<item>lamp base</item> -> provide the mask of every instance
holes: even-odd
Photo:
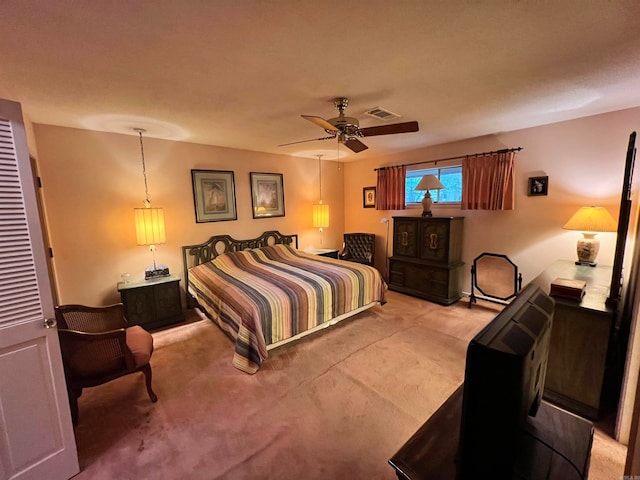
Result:
[[[156,265],[158,266],[150,266],[145,269],[145,280],[153,279],[161,277],[169,276],[170,275],[168,266],[161,264]]]
[[[432,216],[431,208],[432,204],[432,199],[430,195],[430,192],[427,190],[422,200],[423,210],[422,215],[423,217],[428,216],[428,217]]]
[[[596,262],[582,261],[578,261],[580,260],[576,261],[575,260],[575,265],[587,266],[594,267],[598,264]]]
[[[583,238],[579,239],[577,243],[577,255],[578,259],[575,263],[578,265],[587,265],[593,267],[597,266],[595,260],[598,253],[600,244],[599,240],[595,237],[595,233],[588,233],[583,233]]]

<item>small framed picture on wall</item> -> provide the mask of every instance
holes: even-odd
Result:
[[[375,185],[370,187],[363,187],[363,208],[374,208],[376,203],[376,189]]]
[[[539,177],[529,177],[528,182],[528,196],[546,196],[548,193],[548,176],[541,176]]]

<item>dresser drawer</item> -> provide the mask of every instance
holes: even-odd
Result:
[[[390,264],[389,289],[427,299],[439,303],[447,305],[453,303],[461,298],[461,285],[462,264],[451,267],[444,267],[432,266],[395,259],[391,258]]]

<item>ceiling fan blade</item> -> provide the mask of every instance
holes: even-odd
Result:
[[[412,121],[410,122],[398,123],[394,124],[379,126],[367,127],[359,129],[360,133],[365,137],[381,135],[403,133],[417,132],[419,130],[418,121]]]
[[[368,147],[363,143],[359,140],[354,138],[350,138],[344,142],[344,145],[355,153],[358,153],[364,150],[368,149]]]
[[[324,119],[320,117],[317,116],[301,115],[301,117],[317,125],[326,130],[337,132],[339,132],[339,130],[333,125]]]
[[[329,136],[325,137],[311,139],[293,142],[277,145],[278,147],[285,146],[302,143],[314,141],[323,140],[333,139],[336,137],[334,136]]]

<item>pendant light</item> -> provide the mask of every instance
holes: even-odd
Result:
[[[313,226],[319,229],[320,233],[322,234],[324,228],[329,227],[329,205],[323,204],[322,197],[322,175],[321,164],[323,155],[318,155],[319,173],[319,202],[313,206]],[[320,238],[320,242],[322,245],[322,235]]]
[[[147,246],[152,253],[153,259],[153,266],[150,266],[145,269],[145,279],[149,279],[169,275],[169,271],[167,265],[157,265],[155,258],[156,245],[166,243],[164,216],[163,208],[151,208],[151,201],[148,189],[143,141],[142,137],[145,130],[141,128],[133,128],[139,135],[140,148],[145,189],[145,193],[144,208],[134,208],[136,232],[137,244]]]

